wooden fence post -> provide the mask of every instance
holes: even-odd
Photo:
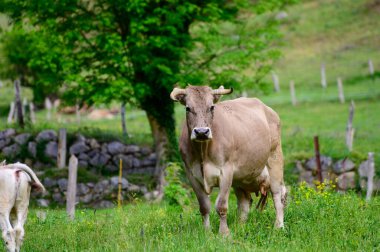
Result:
[[[339,95],[339,99],[342,104],[346,102],[345,101],[343,87],[342,79],[339,77],[337,80],[338,89]]]
[[[49,98],[47,97],[45,100],[45,107],[47,110],[46,118],[48,122],[49,121],[51,120],[51,114],[52,104]]]
[[[322,175],[321,166],[320,155],[319,144],[319,140],[318,136],[314,136],[314,145],[315,155],[317,167],[317,171],[319,182],[322,183]]]
[[[290,82],[290,90],[292,102],[293,106],[296,106],[297,105],[296,94],[294,82],[292,79]]]
[[[18,123],[21,128],[24,128],[24,126],[23,112],[21,98],[20,82],[19,80],[15,80],[14,82],[15,96],[15,104],[16,108],[17,118]]]
[[[325,69],[325,65],[323,62],[321,65],[321,84],[323,88],[326,88],[327,86],[326,73]]]
[[[367,166],[368,164],[367,171],[367,190],[366,199],[368,202],[371,198],[373,190],[373,179],[375,171],[374,154],[373,152],[369,152],[368,155],[368,159]]]
[[[75,216],[76,193],[77,182],[77,178],[78,160],[75,156],[76,155],[72,155],[70,158],[69,163],[69,168],[67,192],[66,197],[67,202],[66,205],[66,210],[68,215],[71,220],[74,220]]]
[[[57,163],[58,168],[62,169],[62,168],[66,167],[66,161],[67,143],[67,139],[66,141],[67,134],[66,129],[63,128],[59,130],[58,148]]]
[[[272,79],[274,84],[274,88],[275,92],[279,92],[280,90],[279,78],[278,77],[276,74],[277,73],[272,72]]]
[[[10,124],[12,123],[14,114],[15,106],[14,102],[11,102],[10,105],[10,109],[7,120],[7,123]]]
[[[353,142],[354,134],[355,130],[352,125],[354,114],[355,106],[353,101],[351,99],[351,103],[349,111],[349,117],[346,128],[346,145],[349,151],[351,152],[353,148]]]
[[[125,140],[128,136],[126,125],[126,120],[125,116],[126,112],[125,105],[126,105],[124,101],[121,106],[121,115],[122,131],[123,137]]]
[[[371,59],[368,60],[369,73],[372,77],[373,76],[375,72],[374,69],[373,63]]]
[[[32,124],[35,124],[36,122],[34,107],[34,106],[33,102],[30,102],[29,105],[30,117]]]
[[[79,104],[76,104],[75,108],[76,112],[76,120],[78,124],[80,124],[81,118],[80,117],[80,113]]]
[[[122,207],[121,206],[122,200],[122,160],[120,157],[119,162],[119,170],[118,187],[118,208]]]

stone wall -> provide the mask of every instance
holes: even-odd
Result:
[[[106,174],[117,174],[119,169],[119,160],[122,159],[124,174],[142,173],[145,174],[153,174],[156,161],[156,155],[149,147],[140,147],[136,145],[126,145],[117,141],[102,143],[93,138],[86,138],[78,133],[68,146],[68,154],[75,155],[78,159],[80,168],[85,168],[89,170],[100,170]],[[35,169],[39,170],[56,166],[58,147],[56,130],[46,130],[42,131],[35,136],[29,133],[25,133],[17,134],[14,129],[7,129],[0,132],[0,155],[5,159],[12,162],[20,161],[27,164]]]
[[[87,207],[98,208],[108,208],[117,205],[118,183],[118,179],[117,175],[112,177],[103,179],[97,182],[79,183],[77,184],[76,201],[79,205]],[[46,207],[53,205],[64,206],[66,201],[65,194],[66,196],[68,180],[65,178],[56,179],[46,178],[42,180],[42,182],[48,191],[43,195],[35,194],[33,198],[37,199],[36,201],[39,206]],[[138,197],[142,197],[147,200],[155,199],[158,195],[158,191],[151,191],[150,193],[145,185],[137,185],[129,183],[126,178],[122,178],[121,189],[122,187],[122,194],[121,192],[123,202],[132,201]]]
[[[68,137],[67,156],[74,155],[78,158],[78,167],[84,169],[94,177],[99,179],[84,184],[78,177],[77,192],[77,202],[82,206],[98,208],[113,206],[117,200],[118,176],[120,159],[122,159],[123,174],[122,187],[122,196],[124,200],[129,201],[136,197],[143,197],[148,200],[155,198],[159,192],[155,191],[148,192],[147,185],[142,184],[138,185],[129,183],[125,177],[131,174],[144,174],[152,176],[154,172],[156,161],[156,155],[151,148],[134,145],[126,145],[118,141],[105,142],[101,142],[93,138],[87,138],[79,134]],[[8,163],[18,162],[25,163],[33,169],[41,180],[47,190],[46,195],[34,195],[38,205],[42,206],[57,205],[64,205],[67,186],[67,177],[54,178],[48,174],[56,173],[60,171],[56,166],[58,149],[57,132],[53,130],[44,130],[35,135],[28,133],[18,133],[13,129],[7,129],[0,132],[0,161],[5,158]]]
[[[322,180],[325,181],[326,180],[335,182],[339,191],[345,191],[351,189],[356,189],[361,188],[362,190],[366,190],[366,178],[367,161],[364,161],[358,166],[351,160],[347,158],[338,160],[334,162],[332,158],[325,156],[320,156],[322,175]],[[299,174],[299,182],[306,182],[308,185],[313,186],[315,181],[318,181],[317,166],[315,156],[303,162],[301,161],[296,161],[295,172]],[[374,191],[380,191],[380,179],[374,179]]]

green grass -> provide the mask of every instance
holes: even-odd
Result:
[[[47,217],[45,221],[38,220],[35,209],[30,212],[26,226],[26,236],[23,247],[24,251],[251,251],[255,250],[262,251],[375,251],[380,249],[380,230],[378,226],[380,215],[378,209],[380,205],[380,197],[375,198],[370,203],[366,203],[362,198],[352,193],[342,195],[335,193],[317,193],[312,189],[302,187],[293,190],[293,194],[285,213],[285,230],[277,230],[273,228],[275,217],[272,201],[262,213],[252,209],[247,224],[242,224],[238,222],[236,214],[235,197],[231,197],[228,219],[231,236],[225,239],[217,234],[219,220],[217,214],[212,209],[211,218],[212,232],[204,231],[194,196],[192,200],[192,205],[182,211],[178,208],[164,203],[156,204],[137,203],[125,206],[121,209],[98,210],[98,211],[84,209],[76,211],[76,220],[72,222],[68,221],[63,210],[47,210]]]

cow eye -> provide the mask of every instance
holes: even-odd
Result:
[[[210,109],[211,112],[213,112],[215,108],[215,106],[213,104]]]
[[[190,112],[190,107],[186,106],[186,112]]]

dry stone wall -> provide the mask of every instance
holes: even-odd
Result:
[[[137,185],[129,183],[125,176],[132,174],[139,174],[154,175],[156,160],[156,154],[148,147],[142,147],[135,145],[126,145],[118,141],[105,142],[101,142],[93,138],[87,138],[82,135],[78,134],[71,137],[67,147],[67,160],[70,155],[75,155],[78,159],[78,166],[99,179],[93,182],[83,183],[79,180],[77,186],[77,201],[80,205],[97,208],[108,207],[113,206],[117,199],[117,194],[119,166],[120,158],[122,161],[123,177],[122,182],[122,196],[124,200],[130,200],[137,196],[143,196],[148,200],[154,198],[158,192],[154,191],[149,192],[146,185]],[[57,132],[53,130],[44,130],[35,135],[28,133],[17,133],[15,129],[10,128],[0,132],[0,161],[6,159],[8,163],[19,162],[25,163],[31,167],[38,175],[47,189],[46,195],[34,195],[38,198],[37,202],[39,206],[60,205],[64,205],[66,200],[67,178],[63,177],[57,179],[47,176],[53,171],[60,171],[56,167],[58,148],[58,139]]]

